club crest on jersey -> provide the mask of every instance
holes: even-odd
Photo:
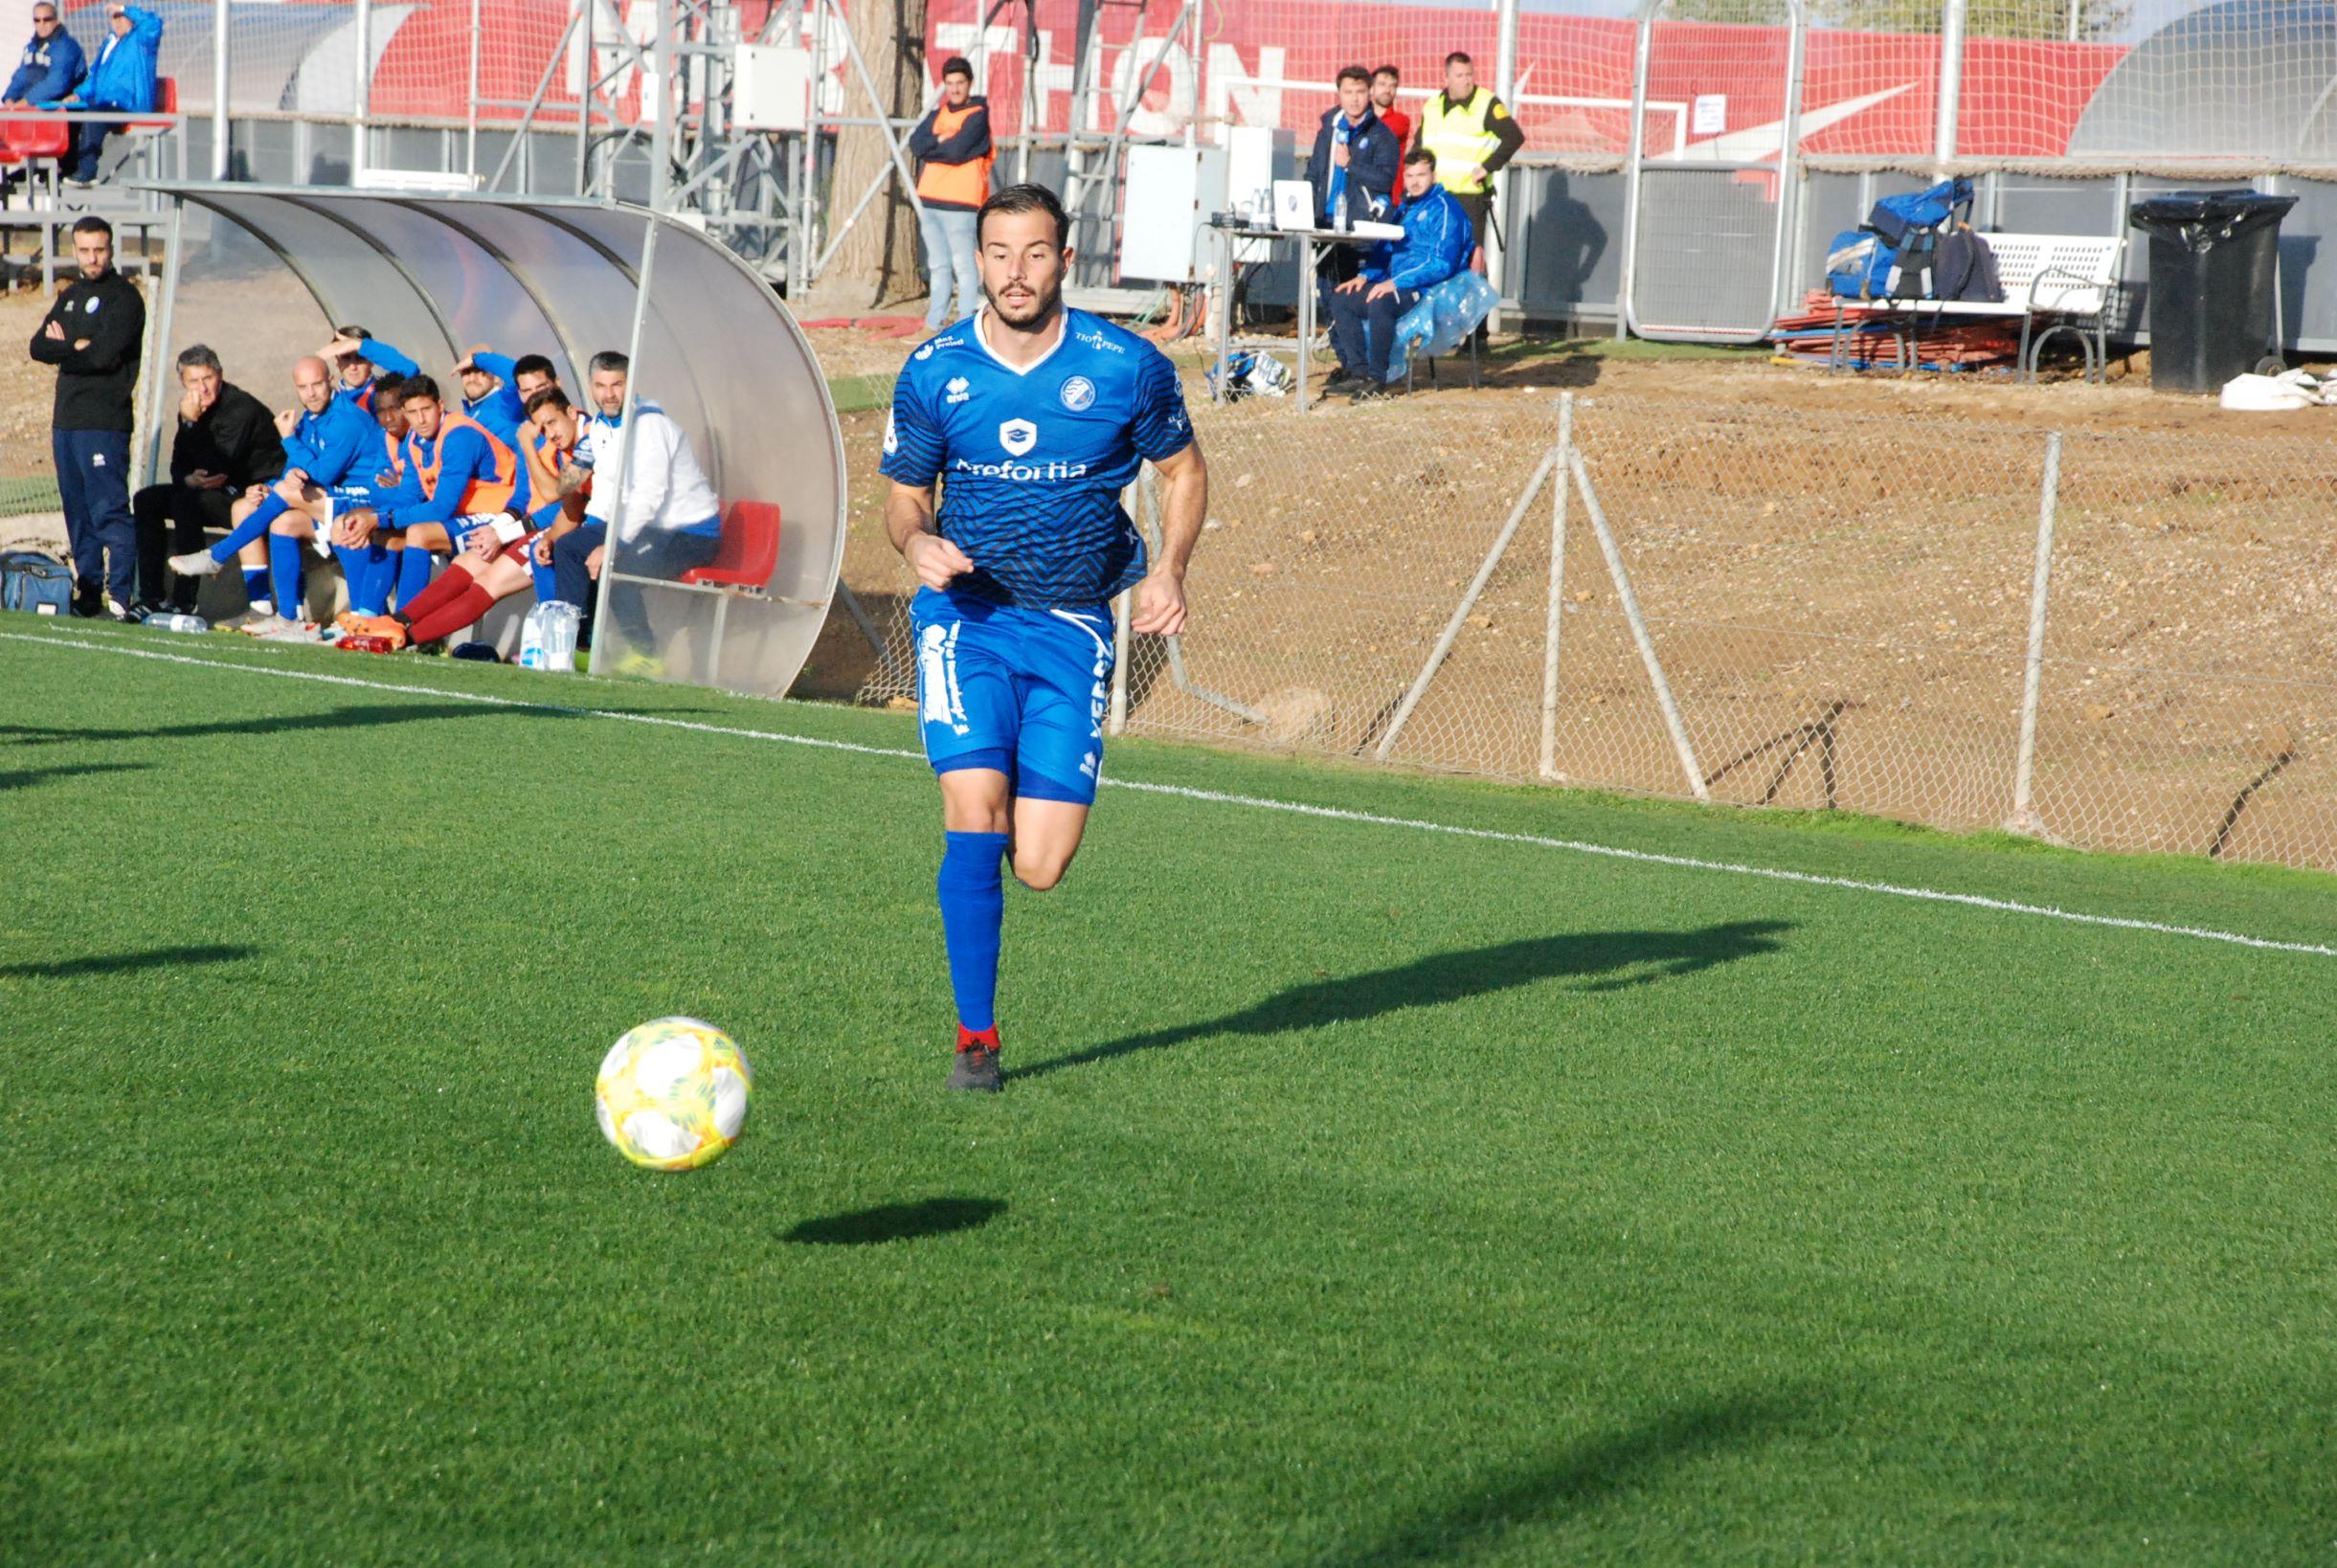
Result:
[[[970,384],[966,376],[954,377],[945,384],[945,403],[955,404],[966,402],[970,397]]]
[[[1060,401],[1067,411],[1082,412],[1091,407],[1095,400],[1095,387],[1087,377],[1074,375],[1062,384],[1059,394]]]
[[[1033,422],[1022,419],[1013,419],[1000,423],[998,433],[1000,445],[1010,455],[1018,458],[1028,454],[1035,446],[1038,436],[1038,428]]]

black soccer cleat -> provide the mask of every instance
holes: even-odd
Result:
[[[949,1090],[996,1093],[1002,1089],[1002,1078],[997,1050],[976,1045],[955,1051],[953,1069],[946,1086]]]

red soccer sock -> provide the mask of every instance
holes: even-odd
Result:
[[[961,1023],[958,1027],[958,1041],[956,1048],[959,1052],[979,1048],[995,1052],[1000,1049],[998,1028],[996,1024],[987,1029],[979,1031],[970,1030]]]
[[[474,580],[467,572],[451,569],[441,573],[399,609],[399,617],[411,627],[414,623],[459,597],[473,584]],[[416,641],[427,640],[416,637]]]
[[[478,620],[495,601],[495,596],[482,586],[466,578],[467,585],[453,596],[453,602],[425,607],[421,601],[430,597],[429,594],[417,596],[416,604],[408,610],[410,641],[417,646],[436,640]],[[434,584],[430,594],[436,594],[438,584]]]

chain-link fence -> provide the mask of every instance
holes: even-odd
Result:
[[[1209,522],[1187,582],[1194,621],[1183,639],[1132,638],[1117,690],[1125,731],[1228,741],[1715,801],[1864,812],[1964,831],[2014,824],[2079,846],[2192,853],[2337,869],[2337,546],[2325,525],[2336,484],[2315,441],[2243,435],[2210,447],[2174,433],[2075,434],[1954,419],[1817,416],[1791,410],[1602,396],[1577,399],[1562,449],[1558,408],[1523,395],[1493,406],[1399,402],[1294,417],[1270,402],[1194,411],[1212,476]],[[887,649],[862,696],[907,705],[913,697],[905,574],[881,543],[869,496],[848,571]],[[2036,618],[2040,531],[2048,530],[2042,617]],[[871,472],[881,417],[857,434]],[[1130,502],[1149,532],[1151,503],[1140,485]]]

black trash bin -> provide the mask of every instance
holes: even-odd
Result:
[[[2148,304],[2153,390],[2213,393],[2236,375],[2253,370],[2273,347],[2279,227],[2298,198],[2240,190],[2175,192],[2133,203],[2128,221],[2149,235]]]

